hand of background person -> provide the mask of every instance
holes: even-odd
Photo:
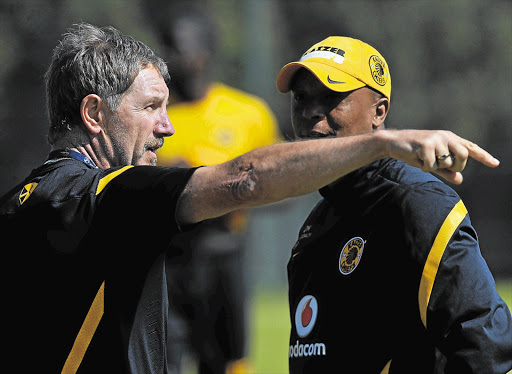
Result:
[[[450,131],[440,130],[380,130],[385,137],[390,137],[388,144],[389,156],[398,159],[402,160],[413,166],[417,167],[426,172],[433,172],[439,175],[451,183],[458,184],[462,183],[463,179],[461,172],[465,168],[468,158],[470,157],[489,167],[497,167],[500,162],[485,150],[474,143],[457,135]]]

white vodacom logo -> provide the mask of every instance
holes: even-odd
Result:
[[[300,338],[305,338],[312,330],[318,317],[318,304],[316,298],[311,295],[305,295],[300,301],[297,306],[295,316],[295,326],[297,333]],[[289,358],[295,358],[313,356],[326,356],[326,347],[324,343],[316,343],[300,344],[298,340],[297,340],[295,345],[290,345],[289,350]]]

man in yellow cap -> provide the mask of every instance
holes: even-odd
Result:
[[[481,255],[475,230],[472,226],[466,208],[454,190],[433,176],[393,159],[382,159],[349,173],[319,190],[323,198],[313,210],[302,227],[288,265],[290,316],[292,325],[289,352],[290,373],[360,372],[364,373],[423,372],[483,372],[504,373],[512,368],[512,317],[507,306],[497,293],[492,275]],[[277,79],[277,88],[283,93],[291,91],[292,123],[297,137],[342,137],[381,130],[390,107],[391,79],[387,62],[376,49],[357,39],[334,36],[315,44],[297,61],[284,66]],[[435,153],[439,166],[457,161],[447,149]]]

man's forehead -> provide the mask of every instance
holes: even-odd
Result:
[[[145,96],[158,97],[168,97],[168,89],[166,84],[163,78],[160,73],[154,66],[149,66],[145,68],[140,70],[131,87],[129,89],[135,93],[142,94]]]

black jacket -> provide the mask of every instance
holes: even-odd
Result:
[[[289,353],[290,373],[435,373],[504,373],[512,368],[512,318],[507,306],[497,293],[493,278],[480,252],[477,236],[462,201],[452,189],[431,175],[398,161],[385,159],[355,171],[321,190],[323,197],[303,225],[288,265],[291,330]]]

